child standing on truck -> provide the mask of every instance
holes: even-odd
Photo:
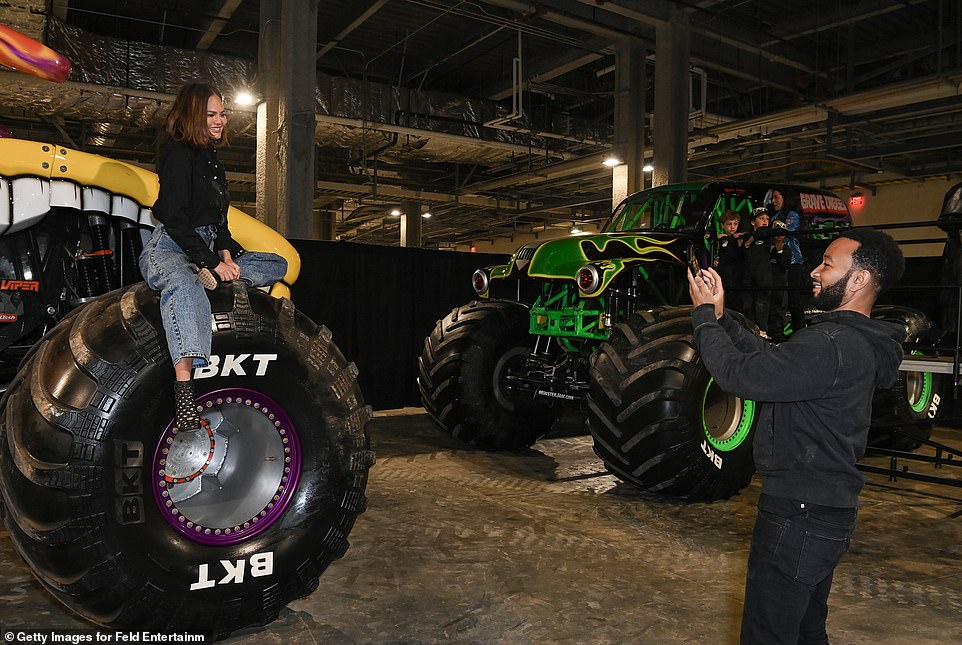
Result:
[[[744,243],[745,249],[745,282],[750,290],[746,295],[746,314],[759,328],[763,337],[768,338],[768,327],[772,282],[770,244],[769,213],[765,208],[761,207],[753,210],[751,221],[753,231]]]
[[[772,276],[772,286],[768,324],[770,338],[778,343],[785,340],[784,330],[786,321],[786,304],[788,300],[785,289],[787,284],[787,279],[791,258],[790,252],[786,244],[786,238],[784,234],[787,228],[785,223],[779,219],[772,223],[772,243],[770,251],[770,264]]]
[[[730,306],[735,310],[744,311],[743,299],[745,294],[740,290],[743,284],[744,249],[742,243],[743,232],[739,232],[740,218],[739,214],[732,210],[727,210],[721,215],[720,220],[722,231],[718,238],[718,253],[714,263],[717,270],[722,277],[724,284],[729,285],[732,290],[728,291]]]

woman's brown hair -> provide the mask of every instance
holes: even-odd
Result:
[[[162,131],[162,137],[194,147],[206,147],[209,142],[207,123],[207,104],[210,97],[216,95],[223,101],[223,95],[214,87],[205,83],[188,83],[180,88],[172,106],[165,119]],[[228,141],[228,134],[226,126],[219,141],[213,141],[215,146],[226,145]]]

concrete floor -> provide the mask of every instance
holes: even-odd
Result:
[[[271,626],[239,632],[224,643],[396,644],[459,643],[589,643],[593,644],[737,643],[746,556],[759,488],[757,480],[734,499],[710,504],[686,504],[647,496],[607,475],[592,452],[589,437],[560,434],[519,453],[488,453],[467,449],[437,429],[420,408],[378,414],[369,427],[378,458],[367,489],[371,505],[355,526],[347,555],[328,569],[314,595],[292,603]],[[834,644],[921,644],[962,643],[962,578],[958,564],[962,545],[962,489],[907,481],[892,483],[874,474],[862,495],[862,512],[852,548],[838,569],[830,602],[829,632]],[[42,590],[0,530],[0,624],[53,628],[87,627]],[[936,439],[962,448],[962,430],[937,430]]]

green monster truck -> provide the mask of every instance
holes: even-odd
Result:
[[[685,271],[693,261],[708,267],[716,258],[721,214],[730,209],[740,214],[745,225],[753,208],[770,204],[771,184],[712,182],[662,186],[632,195],[617,207],[601,233],[527,244],[515,252],[507,264],[477,270],[472,283],[481,299],[457,308],[439,322],[427,338],[419,362],[419,387],[424,407],[443,428],[468,444],[491,449],[526,448],[549,431],[565,403],[581,404],[596,451],[612,474],[647,491],[705,501],[730,496],[748,484],[754,471],[750,446],[756,422],[756,403],[725,393],[713,381],[694,346]],[[897,388],[876,394],[874,420],[886,429],[878,443],[905,440],[895,429],[904,423],[916,435],[932,430],[923,423],[936,412],[939,398],[931,373],[902,373]],[[835,228],[851,226],[846,202],[828,191],[808,187],[774,186],[800,203],[802,252],[811,264],[817,263]],[[931,324],[922,313],[903,307],[887,307],[878,315],[905,322],[907,342],[929,343]]]

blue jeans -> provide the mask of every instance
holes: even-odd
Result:
[[[827,601],[835,568],[848,548],[857,517],[857,509],[828,507],[763,494],[758,503],[758,512],[750,549],[741,632],[742,645],[809,644],[827,645],[828,641],[825,625],[828,613]]]
[[[193,357],[193,367],[202,367],[209,362],[212,340],[211,306],[205,289],[200,283],[188,257],[179,246],[166,232],[162,224],[158,223],[139,258],[140,270],[149,287],[160,292],[160,309],[170,354],[174,363],[182,358]],[[273,253],[246,252],[234,260],[241,269],[241,279],[254,287],[271,285],[283,278],[287,270],[287,260]],[[203,226],[194,230],[211,247],[216,235],[216,227]]]

